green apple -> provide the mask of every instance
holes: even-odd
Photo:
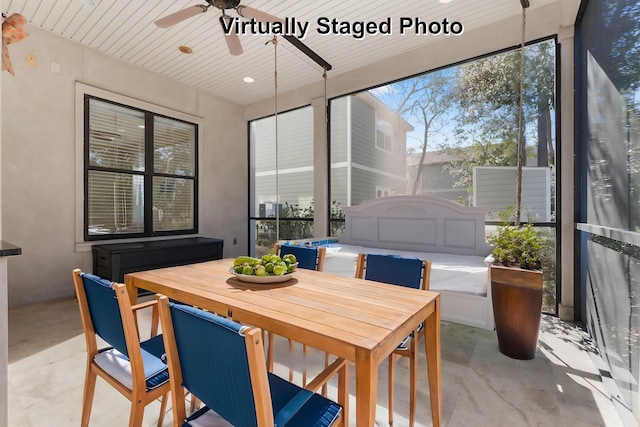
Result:
[[[255,269],[255,275],[258,276],[267,276],[268,274],[265,268],[266,267],[262,265],[258,265]]]

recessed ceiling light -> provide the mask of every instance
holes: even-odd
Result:
[[[193,51],[190,47],[182,45],[178,47],[178,49],[179,51],[185,54],[191,54]]]
[[[248,76],[243,78],[243,81],[247,83],[253,83],[254,81],[255,80],[251,77]]]
[[[449,3],[453,0],[439,0],[441,4],[442,3]]]

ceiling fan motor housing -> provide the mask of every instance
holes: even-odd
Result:
[[[229,9],[234,9],[240,4],[240,0],[205,0],[211,5],[212,5],[217,8],[222,10]]]

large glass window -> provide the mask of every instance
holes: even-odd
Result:
[[[92,240],[129,237],[193,233],[197,230],[196,208],[197,181],[196,158],[197,136],[197,125],[85,95],[85,240]]]
[[[310,106],[272,116],[252,121],[249,128],[251,171],[250,215],[253,245],[257,255],[267,253],[278,239],[296,240],[313,236],[314,198],[313,119],[313,112]]]
[[[340,98],[331,100],[330,153],[330,197],[338,211],[345,206],[357,205],[366,200],[387,195],[412,194],[437,196],[466,205],[487,207],[487,233],[501,220],[503,213],[512,211],[516,202],[516,182],[520,101],[522,97],[524,124],[521,135],[526,163],[523,169],[521,220],[533,223],[546,235],[555,254],[555,183],[556,179],[555,98],[555,41],[550,39],[526,47],[524,66],[524,93],[520,94],[521,52],[517,48]],[[555,263],[553,258],[545,268],[545,311],[556,312]],[[337,230],[340,219],[335,217],[332,228]]]

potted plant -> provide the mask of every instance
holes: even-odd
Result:
[[[501,225],[488,237],[488,241],[493,247],[492,255],[495,261],[491,266],[491,284],[492,300],[495,323],[500,352],[512,358],[527,360],[535,358],[541,315],[543,290],[542,259],[545,239],[529,224],[523,225]]]

